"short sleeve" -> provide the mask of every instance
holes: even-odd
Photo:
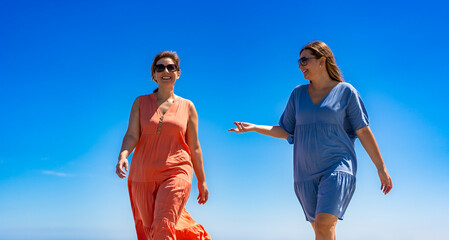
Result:
[[[351,127],[354,132],[360,129],[369,125],[369,120],[368,115],[363,102],[357,90],[353,89],[351,92],[351,95],[349,99],[347,110],[347,116],[350,123]]]
[[[287,140],[290,144],[293,144],[294,140],[294,134],[296,123],[296,118],[295,101],[296,97],[295,96],[295,91],[293,91],[289,99],[286,107],[279,121],[279,124],[282,129],[287,132],[290,136]]]

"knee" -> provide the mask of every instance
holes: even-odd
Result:
[[[332,222],[316,220],[314,224],[314,228],[316,233],[323,236],[334,235],[335,231],[335,224],[332,223]]]

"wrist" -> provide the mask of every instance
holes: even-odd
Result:
[[[379,173],[380,172],[385,172],[386,170],[386,169],[385,165],[380,165],[382,166],[376,166]]]
[[[260,125],[256,125],[254,124],[253,128],[249,131],[254,131],[260,133],[260,132],[262,129]]]

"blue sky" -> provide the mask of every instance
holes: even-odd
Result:
[[[449,33],[447,25],[449,5],[443,1],[428,1],[362,2],[240,1],[213,2],[209,1],[136,1],[129,3],[117,1],[2,1],[0,9],[0,62],[2,130],[0,164],[0,239],[135,239],[133,222],[125,181],[115,176],[114,170],[132,103],[137,96],[150,93],[156,86],[150,79],[150,66],[154,55],[163,50],[175,50],[181,58],[182,75],[174,92],[194,102],[199,114],[199,130],[210,197],[206,205],[200,206],[194,201],[198,193],[195,180],[187,209],[210,233],[214,239],[313,239],[313,233],[294,194],[292,171],[292,146],[285,141],[251,133],[240,135],[226,132],[235,120],[270,125],[276,124],[294,87],[306,83],[296,65],[300,48],[312,40],[322,40],[331,47],[346,80],[358,89],[366,105],[374,132],[394,184],[392,192],[386,196],[382,195],[376,169],[361,146],[357,144],[358,161],[357,190],[343,220],[337,224],[337,237],[343,239],[441,239],[447,238],[449,188],[449,112],[447,108]]]

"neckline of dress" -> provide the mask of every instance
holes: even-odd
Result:
[[[176,96],[173,100],[173,102],[170,106],[165,113],[162,113],[160,109],[160,107],[157,103],[157,95],[156,97],[155,93],[153,93],[149,95],[152,96],[155,102],[156,110],[157,108],[157,113],[162,117],[164,117],[171,109],[174,104],[177,103],[178,99],[182,98],[178,96]]]
[[[319,106],[330,94],[334,89],[342,83],[343,82],[338,82],[322,99],[315,105],[313,102],[313,101],[309,93],[308,88],[310,84],[307,84],[306,86],[306,90],[305,88],[307,95],[307,96],[312,105],[315,107]]]

